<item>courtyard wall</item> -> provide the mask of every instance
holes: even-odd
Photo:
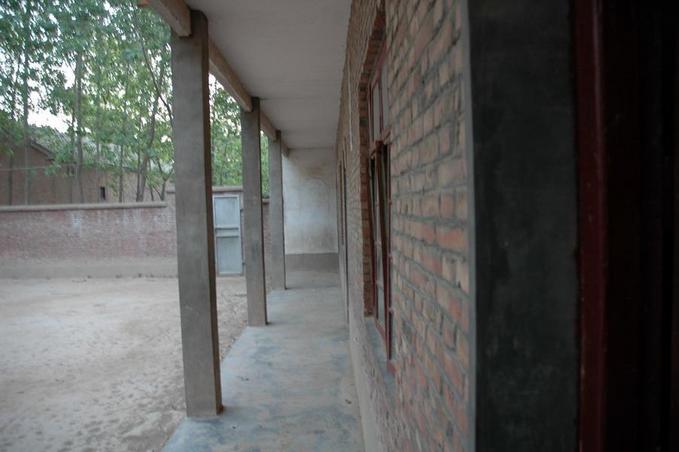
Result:
[[[58,205],[0,206],[0,278],[89,277],[117,277],[142,276],[174,277],[177,273],[176,252],[176,221],[173,189],[169,189],[165,202],[74,204]],[[270,231],[268,220],[268,199],[264,199],[263,204],[264,235],[266,260],[269,265]],[[242,193],[241,187],[214,187],[213,193]]]
[[[176,276],[176,235],[174,209],[167,202],[153,203],[89,204],[0,207],[0,276],[15,278],[48,277],[107,277],[144,275],[161,276]]]

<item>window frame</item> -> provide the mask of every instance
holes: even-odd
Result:
[[[382,49],[370,78],[368,98],[369,122],[369,131],[370,151],[371,157],[375,150],[375,146],[379,141],[388,146],[391,142],[390,137],[390,129],[384,121],[384,102],[382,78],[383,71],[386,71],[386,54],[387,56],[386,45]],[[374,132],[374,110],[373,93],[378,86],[379,91],[380,106],[379,119],[379,136],[373,136]],[[389,91],[387,86],[387,103],[388,104]]]
[[[390,147],[391,143],[390,129],[385,122],[385,108],[388,112],[389,89],[383,85],[386,70],[386,46],[384,46],[378,59],[370,79],[368,94],[369,130],[369,153],[368,164],[370,207],[370,233],[372,264],[371,274],[373,283],[371,292],[372,298],[371,308],[375,325],[385,343],[388,369],[394,371],[391,363],[393,343],[393,309],[391,301],[391,279],[392,265],[391,242],[391,210],[392,206],[391,195]],[[383,301],[384,305],[384,319],[379,318],[380,311],[378,290],[377,259],[381,259]],[[376,89],[379,102],[379,115],[375,110],[376,106],[374,101]],[[380,250],[376,249],[376,233],[379,233]],[[377,118],[380,124],[374,124]],[[375,230],[379,225],[379,231]],[[375,136],[376,131],[380,132]]]

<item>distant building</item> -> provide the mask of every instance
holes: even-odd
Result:
[[[0,205],[45,204],[61,204],[80,203],[119,202],[119,176],[108,171],[86,167],[82,167],[83,200],[80,199],[79,187],[75,175],[75,165],[54,166],[54,153],[33,139],[29,145],[27,166],[24,161],[24,148],[11,140],[6,134],[0,134]],[[136,201],[136,173],[127,170],[123,178],[123,202]],[[14,152],[14,164],[12,169],[9,150]],[[150,191],[147,187],[145,196],[146,201],[151,199]]]

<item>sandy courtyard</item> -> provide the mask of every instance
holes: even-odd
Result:
[[[0,451],[125,450],[143,451],[160,449],[184,416],[184,403],[177,280],[169,278],[137,278],[133,279],[106,279],[0,280]],[[246,322],[245,282],[243,277],[218,278],[220,352],[222,356],[242,331]]]

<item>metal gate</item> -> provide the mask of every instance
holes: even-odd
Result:
[[[233,194],[222,194],[213,196],[214,226],[215,250],[216,267],[217,273],[221,275],[232,274],[242,274],[243,270],[241,236],[241,226],[240,199],[239,195]]]

